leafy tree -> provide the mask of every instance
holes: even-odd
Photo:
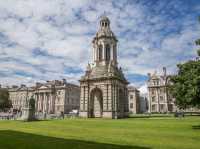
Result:
[[[190,107],[200,107],[200,48],[197,52],[198,56],[196,60],[191,60],[182,64],[179,64],[177,65],[178,69],[178,74],[174,76],[171,77],[172,84],[173,84],[170,88],[172,94],[176,99],[176,103],[179,107],[180,108],[184,109]],[[200,45],[200,39],[199,39],[197,40],[196,41],[196,45]]]
[[[177,65],[177,66],[179,70],[177,75],[171,77],[171,80],[173,84],[171,87],[171,91],[172,95],[176,98],[176,103],[180,108],[184,109],[190,107],[200,106],[200,61],[198,60],[192,60],[194,61],[189,61],[183,64],[181,64]]]
[[[198,50],[197,51],[198,56],[200,56],[200,49]]]
[[[0,110],[4,110],[11,107],[11,102],[9,100],[9,94],[7,89],[2,89],[1,87],[0,92]]]
[[[200,39],[196,40],[196,45],[199,45],[200,47]],[[198,49],[197,52],[198,56],[200,56],[200,49]]]
[[[197,39],[196,41],[196,45],[200,46],[200,39]],[[200,49],[198,49],[197,52],[198,56],[200,56]],[[200,16],[199,18],[199,23],[200,21]]]

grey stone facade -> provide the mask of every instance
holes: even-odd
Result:
[[[127,85],[128,83],[123,74],[121,68],[118,68],[117,63],[117,39],[113,32],[111,31],[110,26],[110,21],[106,16],[102,16],[100,22],[100,27],[98,31],[93,39],[92,44],[93,46],[92,51],[93,55],[92,56],[93,62],[87,66],[87,69],[84,76],[81,77],[80,82],[81,91],[80,104],[80,111],[79,115],[82,117],[95,117],[116,118],[120,118],[128,116],[128,98]]]
[[[148,113],[149,105],[148,101],[148,97],[146,93],[142,93],[144,94],[140,94],[140,106],[139,110],[140,108],[140,113]]]
[[[25,107],[26,101],[28,99],[32,96],[34,97],[35,101],[35,111],[50,114],[58,114],[61,112],[67,113],[71,111],[73,109],[79,109],[80,90],[79,86],[72,84],[68,83],[67,84],[65,80],[62,81],[56,80],[52,81],[48,81],[45,83],[36,83],[36,85],[32,87],[26,87],[25,85],[21,85],[21,87],[13,86],[13,87],[9,89],[9,97],[12,102],[13,108],[13,109],[20,110],[24,107]]]
[[[192,107],[183,110],[178,108],[175,104],[175,100],[170,93],[169,89],[167,87],[171,85],[170,76],[171,75],[167,75],[165,66],[163,69],[163,73],[162,75],[158,75],[156,72],[153,74],[148,73],[149,78],[147,83],[148,87],[148,91],[149,109],[148,107],[150,113],[167,113],[179,111],[190,112],[200,112],[200,109]]]
[[[170,76],[166,74],[166,69],[164,66],[163,70],[163,74],[162,75],[158,75],[156,72],[153,74],[148,73],[148,78],[149,76],[147,84],[148,86],[148,90],[149,108],[149,112],[152,113],[156,112],[157,113],[161,113],[174,112],[178,109],[177,108],[174,103],[175,101],[175,100],[171,95],[168,89],[167,88],[168,85],[170,85]]]
[[[140,94],[139,90],[136,90],[138,89],[132,86],[129,86],[128,89],[128,94],[129,108],[129,113],[131,114],[135,114],[140,112]]]

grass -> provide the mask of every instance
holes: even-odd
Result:
[[[133,118],[116,120],[100,119],[70,119],[60,120],[38,121],[32,122],[10,121],[0,121],[0,149],[69,149],[122,149],[120,148],[127,149],[200,149],[200,117],[192,117],[187,117],[180,119],[176,119],[172,117],[164,117],[142,118]]]

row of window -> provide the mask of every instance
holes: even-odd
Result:
[[[164,97],[162,96],[160,96],[159,99],[160,102],[164,102]],[[156,102],[157,100],[155,96],[152,97],[152,102]]]
[[[151,89],[151,94],[154,95],[155,95],[155,94],[157,90],[158,89]],[[165,90],[166,89],[159,89],[158,92],[160,93],[164,93],[162,94],[166,93]]]
[[[103,51],[103,46],[101,45],[99,45],[97,55],[98,53],[98,59],[100,62],[103,58],[103,53],[102,55]],[[105,55],[106,60],[110,60],[110,46],[111,45],[107,44],[105,50],[106,48],[106,57]]]
[[[159,107],[159,108],[161,111],[165,110],[165,105],[164,104],[160,104]],[[157,105],[152,105],[152,111],[156,111],[157,109]]]
[[[25,101],[23,100],[14,100],[13,99],[12,104],[17,105],[21,105],[25,104]]]

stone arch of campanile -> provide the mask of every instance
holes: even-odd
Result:
[[[97,117],[102,117],[103,113],[103,93],[101,89],[99,88],[95,88],[91,90],[90,95],[89,110],[89,117],[94,117],[99,118]]]

